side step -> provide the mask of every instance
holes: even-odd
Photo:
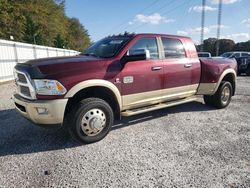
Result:
[[[187,98],[173,101],[166,102],[164,103],[160,103],[158,104],[145,107],[139,108],[128,110],[126,110],[122,112],[121,113],[122,116],[131,116],[143,113],[152,111],[165,108],[168,107],[169,107],[190,102],[197,100],[197,98],[195,97],[191,97]]]

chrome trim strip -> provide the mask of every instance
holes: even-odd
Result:
[[[161,103],[151,106],[144,107],[137,109],[139,108],[132,110],[134,109],[130,110],[126,110],[122,112],[121,113],[122,116],[130,116],[139,114],[152,111],[155,110],[162,109],[168,107],[170,107],[186,103],[194,101],[198,100],[197,99],[196,97],[188,97],[190,98],[181,99],[176,101],[172,101],[163,103]]]

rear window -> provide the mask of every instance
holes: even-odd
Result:
[[[184,47],[181,41],[177,39],[169,38],[162,38],[162,41],[164,50],[165,58],[181,58],[186,57],[186,56],[185,52]]]

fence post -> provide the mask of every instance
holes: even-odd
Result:
[[[37,59],[37,56],[36,47],[37,46],[33,45],[33,51],[34,59]]]
[[[49,57],[49,50],[50,49],[46,48],[47,52],[47,57]]]
[[[13,44],[14,50],[14,52],[16,63],[19,63],[19,59],[18,56],[16,43]]]

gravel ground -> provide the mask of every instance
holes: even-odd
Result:
[[[59,128],[47,129],[35,126],[16,113],[10,97],[14,89],[14,84],[10,83],[0,86],[0,187],[92,187],[200,187],[231,187],[250,187],[250,77],[238,77],[237,93],[229,107],[225,109],[218,110],[205,106],[201,99],[195,102],[124,119],[116,123],[113,129],[105,139],[97,143],[86,145],[76,145],[63,130]]]

